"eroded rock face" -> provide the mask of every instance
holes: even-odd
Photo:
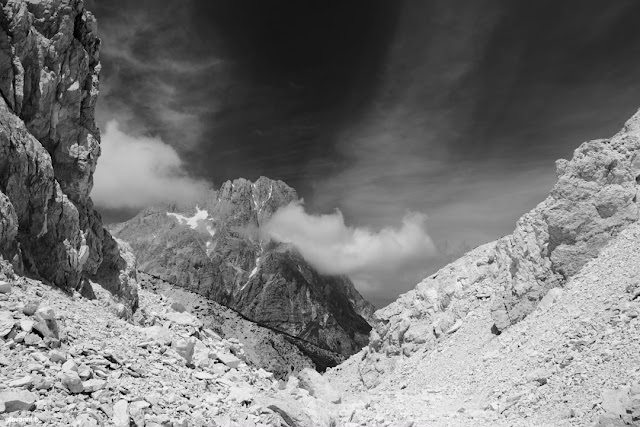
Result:
[[[11,261],[19,272],[23,265],[31,274],[37,274],[59,286],[69,289],[77,288],[85,275],[96,275],[105,257],[119,256],[119,250],[106,250],[103,246],[110,238],[105,231],[89,197],[93,176],[100,150],[100,135],[94,119],[94,109],[98,94],[99,44],[96,21],[80,0],[41,1],[9,0],[0,9],[0,151],[0,246],[0,256]],[[116,293],[132,308],[137,305],[131,285],[127,280]]]
[[[262,177],[254,183],[243,179],[228,182],[195,207],[183,207],[168,205],[146,209],[135,218],[125,223],[112,226],[114,234],[131,244],[142,270],[228,306],[261,325],[284,332],[309,342],[326,350],[325,354],[312,356],[321,367],[329,366],[358,351],[366,344],[370,326],[362,316],[370,316],[373,310],[371,305],[364,300],[346,277],[321,275],[311,267],[293,247],[271,241],[260,234],[260,228],[278,208],[298,199],[295,191],[282,182]]]
[[[479,302],[491,297],[494,333],[498,333],[531,313],[550,289],[562,287],[568,278],[576,274],[588,262],[598,256],[601,249],[625,227],[639,220],[637,195],[640,178],[640,111],[627,122],[623,130],[610,139],[587,141],[574,152],[572,160],[558,160],[557,165],[558,181],[545,201],[520,218],[513,234],[476,248],[418,284],[414,290],[400,296],[396,302],[376,312],[379,322],[371,334],[370,343],[359,366],[362,380],[367,387],[375,387],[383,374],[394,368],[393,357],[433,349],[437,342],[455,332],[469,312],[478,306]]]

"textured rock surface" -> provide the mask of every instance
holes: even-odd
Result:
[[[564,285],[563,291],[550,306],[537,308],[521,321],[496,335],[491,332],[491,298],[476,298],[461,327],[444,340],[438,340],[434,351],[416,351],[409,356],[392,358],[396,369],[384,371],[376,387],[368,389],[362,382],[361,365],[364,352],[325,373],[324,377],[342,393],[343,403],[338,425],[394,426],[447,427],[472,426],[493,427],[632,426],[640,424],[640,316],[640,222],[627,227]]]
[[[384,372],[394,369],[393,356],[431,350],[437,343],[454,333],[463,323],[466,316],[483,300],[491,299],[493,331],[499,333],[531,313],[550,289],[561,287],[588,262],[598,256],[601,249],[624,228],[638,220],[637,182],[640,178],[640,112],[628,121],[620,132],[612,138],[585,142],[575,151],[572,161],[561,160],[557,162],[558,181],[547,199],[520,219],[513,234],[476,248],[418,284],[414,290],[400,296],[398,300],[375,314],[380,320],[372,334],[365,359],[359,368],[366,386],[376,386]]]
[[[200,321],[185,303],[185,311],[178,313],[171,307],[175,301],[141,287],[138,309],[132,322],[117,317],[112,307],[115,303],[106,290],[96,287],[96,300],[88,300],[28,278],[20,277],[11,280],[12,293],[0,295],[0,324],[9,323],[9,336],[0,335],[0,425],[78,426],[119,426],[265,427],[332,425],[339,406],[315,398],[295,385],[285,388],[271,373],[247,363],[242,344],[234,337],[223,338],[203,325],[205,318]],[[16,340],[15,331],[36,317],[47,320],[56,319],[61,331],[60,347],[52,349]],[[38,313],[24,314],[27,301],[39,301],[42,308]],[[191,316],[194,321],[188,323],[171,321],[171,313]],[[179,352],[194,343],[191,365]],[[229,308],[210,305],[216,316],[224,317]],[[218,359],[221,354],[227,355],[228,365]],[[290,420],[297,420],[298,424],[287,424],[283,416]]]
[[[311,355],[320,367],[334,364],[345,356],[355,353],[366,344],[370,327],[363,317],[371,316],[372,306],[359,295],[347,277],[320,275],[290,246],[273,242],[260,235],[259,228],[278,208],[298,199],[295,191],[282,182],[262,177],[254,183],[241,179],[226,183],[196,207],[164,206],[147,209],[130,221],[112,226],[113,234],[131,244],[142,270],[228,306],[248,318],[264,326],[288,333],[334,353],[334,355]]]
[[[100,137],[94,118],[94,109],[98,94],[98,74],[100,70],[96,21],[80,0],[44,1],[4,1],[0,14],[0,218],[0,255],[11,262],[16,272],[22,271],[22,259],[27,270],[67,289],[76,289],[86,275],[95,275],[104,259],[109,263],[119,263],[119,251],[115,250],[89,197],[93,174],[100,151]],[[115,292],[132,308],[136,306],[135,291],[129,281],[124,281]]]

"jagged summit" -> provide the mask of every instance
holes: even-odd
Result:
[[[309,355],[321,370],[358,351],[366,343],[370,327],[367,322],[373,311],[373,306],[364,300],[347,277],[320,275],[292,246],[272,241],[260,233],[260,228],[281,207],[298,200],[297,192],[283,182],[261,177],[256,182],[240,179],[225,182],[218,191],[213,191],[207,198],[189,206],[166,204],[147,209],[131,220],[111,227],[114,234],[131,244],[142,270],[232,308],[244,316],[262,325],[294,336],[327,350],[327,355]]]

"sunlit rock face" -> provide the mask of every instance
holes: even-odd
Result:
[[[597,257],[602,249],[626,227],[639,220],[638,185],[640,178],[640,111],[628,121],[620,132],[611,138],[585,142],[575,151],[572,160],[557,160],[558,180],[547,199],[519,219],[513,234],[479,247],[420,282],[415,289],[400,296],[397,301],[375,313],[378,319],[363,360],[358,365],[365,386],[374,387],[394,366],[396,356],[408,356],[418,351],[429,351],[459,328],[468,314],[490,301],[494,332],[498,333],[521,320],[534,310],[550,289],[561,287],[587,263]]]
[[[11,1],[3,2],[0,20],[0,168],[0,191],[4,196],[0,198],[0,250],[4,260],[10,260],[18,271],[25,269],[67,289],[77,288],[84,277],[97,275],[103,263],[122,264],[119,250],[105,230],[89,196],[93,183],[92,179],[100,152],[100,135],[94,119],[94,108],[98,97],[99,45],[96,20],[80,0],[46,1]],[[132,309],[136,308],[135,272],[129,271],[115,271],[116,278],[108,288]],[[16,244],[9,243],[17,238]]]
[[[320,367],[329,366],[358,351],[366,344],[370,327],[366,320],[371,318],[373,307],[360,296],[349,279],[343,276],[325,276],[313,269],[291,245],[275,242],[260,234],[260,228],[278,208],[298,199],[297,193],[283,182],[262,177],[254,183],[244,179],[227,182],[195,206],[164,205],[146,209],[130,221],[112,227],[114,234],[131,244],[142,270],[232,308],[251,320],[310,342],[326,350],[324,354],[311,357]]]

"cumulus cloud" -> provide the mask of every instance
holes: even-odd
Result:
[[[436,249],[426,229],[426,215],[415,213],[407,213],[398,228],[388,227],[376,231],[366,228],[351,227],[346,225],[342,214],[338,209],[334,214],[320,215],[307,214],[300,203],[293,203],[278,210],[263,228],[262,232],[278,241],[291,243],[300,251],[304,258],[322,273],[329,274],[346,274],[352,276],[377,274],[400,270],[405,266],[428,259],[436,254]]]
[[[102,136],[101,148],[102,152],[94,177],[92,197],[96,205],[112,209],[125,208],[142,208],[161,201],[171,201],[186,202],[196,199],[210,187],[206,181],[190,177],[185,170],[184,165],[175,149],[156,137],[130,135],[122,131],[117,121],[113,120],[108,122]]]

